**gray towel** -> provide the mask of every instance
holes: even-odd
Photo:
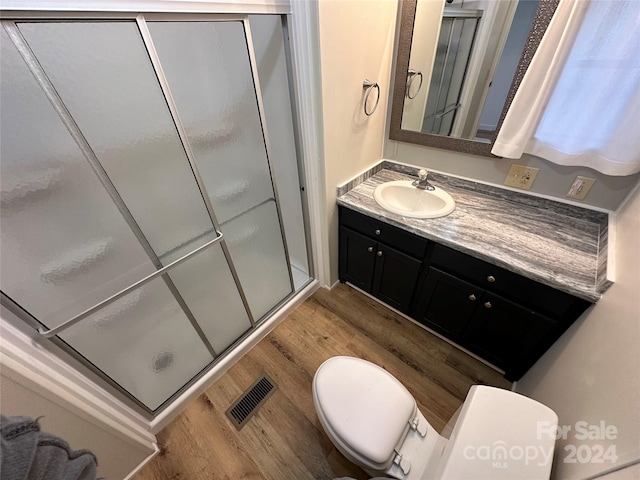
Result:
[[[0,480],[96,480],[97,459],[89,450],[81,450],[73,451],[66,442],[50,434],[41,432],[38,421],[28,417],[6,417],[0,415]]]

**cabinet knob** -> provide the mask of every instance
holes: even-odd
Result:
[[[367,249],[369,253],[373,252],[374,248],[371,246],[369,246],[368,249]]]
[[[472,294],[468,296],[469,300],[474,301],[476,300],[476,296],[473,294]]]
[[[487,277],[487,281],[491,283],[495,282],[495,280],[496,280],[494,276],[490,275]]]
[[[379,229],[377,229],[374,231],[375,235],[379,235],[381,234],[381,230]]]
[[[381,257],[383,254],[383,252],[382,251],[378,251],[377,254],[377,256]]]
[[[484,306],[489,309],[490,308],[492,308],[492,304],[490,302],[486,302],[485,301]]]

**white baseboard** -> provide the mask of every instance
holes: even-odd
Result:
[[[133,470],[123,480],[130,480],[134,478],[148,463],[160,453],[160,449],[156,443],[153,443],[154,451],[145,459]]]

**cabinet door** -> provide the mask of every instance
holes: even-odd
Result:
[[[376,260],[373,283],[372,294],[394,308],[404,312],[408,312],[420,271],[421,262],[388,246],[378,243],[375,255]]]
[[[554,322],[546,317],[507,300],[494,294],[487,292],[483,298],[470,323],[463,333],[460,343],[464,346],[492,363],[498,367],[507,370],[511,369],[533,349],[554,326]]]
[[[418,293],[414,318],[421,323],[452,340],[457,340],[461,332],[467,324],[477,306],[484,291],[476,286],[430,266],[421,288]]]
[[[344,282],[349,281],[354,285],[368,292],[371,292],[375,262],[375,255],[377,243],[373,240],[365,236],[343,227],[340,228],[339,269],[339,275],[340,281]]]

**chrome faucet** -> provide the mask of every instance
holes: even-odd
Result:
[[[418,173],[418,180],[416,180],[411,184],[417,188],[429,191],[434,191],[435,187],[429,183],[428,178],[428,172],[424,169],[420,169]]]

